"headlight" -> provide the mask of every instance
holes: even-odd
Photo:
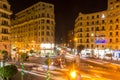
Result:
[[[75,78],[76,76],[76,71],[71,71],[70,74],[71,78]]]

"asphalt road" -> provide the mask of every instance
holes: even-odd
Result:
[[[92,65],[87,63],[83,61],[81,61],[81,68],[80,72],[81,74],[82,80],[119,80],[120,78],[119,73],[120,75],[120,72],[116,69],[112,69],[108,66],[111,66],[107,64],[100,64],[104,66],[105,65],[108,67],[106,68],[99,66],[95,66],[98,65],[97,63],[103,63],[103,62],[94,61],[97,62],[95,63],[96,65]],[[27,61],[26,64],[33,64],[31,65],[27,65],[26,68],[24,78],[24,80],[45,80],[46,78],[46,72],[41,66],[41,62],[43,65],[43,61],[46,59],[42,58],[31,58],[28,63]],[[59,68],[55,69],[57,70],[51,70],[50,72],[50,76],[51,80],[68,80],[67,77],[68,68],[63,69]],[[17,75],[13,77],[13,80],[21,80],[21,77],[19,72]],[[37,65],[39,65],[39,69],[38,67]]]

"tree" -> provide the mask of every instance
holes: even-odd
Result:
[[[27,59],[27,55],[28,57],[27,53],[20,53],[21,59],[22,61],[26,61]]]
[[[30,50],[31,55],[33,52],[34,54],[34,50]]]
[[[17,67],[14,65],[6,65],[8,66],[1,67],[0,70],[0,76],[4,79],[2,80],[7,80],[5,79],[10,80],[8,79],[15,75],[18,71]]]
[[[5,62],[5,61],[8,57],[8,52],[5,50],[0,50],[0,54],[2,54],[2,62],[4,68]]]
[[[5,50],[2,51],[3,57],[3,58],[5,61],[8,57],[8,52]]]
[[[77,48],[77,52],[80,53],[81,51],[82,50],[86,47],[83,45],[78,45]]]

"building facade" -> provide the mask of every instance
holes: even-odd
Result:
[[[10,9],[11,7],[7,0],[0,0],[0,50],[4,50],[8,52],[9,54],[10,52],[10,50],[11,46],[10,48],[11,44],[10,45],[11,40],[10,33],[11,33],[10,28],[11,23],[10,20],[10,16],[12,13]]]
[[[120,50],[120,37],[119,39],[120,35],[120,11],[119,13],[120,9],[120,0],[108,0],[108,6],[107,10],[102,11],[93,13],[86,14],[80,13],[79,14],[75,21],[75,29],[74,27],[75,36],[77,39],[77,45],[80,45],[81,44],[85,46],[85,48],[93,49],[97,48],[98,49],[108,49],[106,48],[114,50]]]
[[[53,53],[54,44],[54,40],[55,36],[54,37],[55,27],[55,22],[54,5],[52,4],[43,2],[39,2],[29,7],[24,10],[21,11],[16,14],[15,13],[15,18],[16,19],[12,20],[12,25],[11,29],[12,33],[12,48],[16,48],[20,50],[33,50],[41,53],[42,54]]]

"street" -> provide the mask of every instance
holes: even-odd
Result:
[[[106,64],[104,65],[102,61],[98,61],[98,60],[90,60],[90,59],[84,59],[84,60],[81,60],[81,70],[80,70],[80,73],[82,78],[82,80],[118,80],[120,77],[119,74],[120,74],[120,72],[119,71],[117,71],[117,69],[111,69],[111,68],[109,68],[110,65]],[[46,72],[48,71],[46,70],[42,67],[43,66],[43,64],[39,64],[39,63],[30,63],[30,62],[35,62],[34,60],[37,60],[37,59],[34,58],[34,60],[32,59],[31,60],[33,60],[33,61],[30,61],[23,64],[25,65],[25,70],[24,71],[25,72],[24,79],[26,79],[26,80],[41,80],[42,79],[42,80],[45,80],[47,76],[46,76]],[[69,77],[67,76],[68,70],[69,70],[68,68],[64,68],[63,69],[59,67],[55,67],[55,69],[52,70],[50,70],[50,78],[51,80],[69,80],[67,79]],[[41,60],[44,61],[44,58],[39,58],[38,60]],[[90,64],[88,64],[88,62],[85,61],[89,61]],[[15,76],[14,79],[19,76]],[[94,65],[90,63],[93,62],[94,64]],[[17,80],[20,79],[20,76],[19,77]],[[100,66],[99,64],[101,64]],[[90,62],[90,61],[92,61]],[[37,62],[37,61],[36,62]],[[40,61],[41,62],[41,61]],[[20,74],[19,74],[20,75]]]

